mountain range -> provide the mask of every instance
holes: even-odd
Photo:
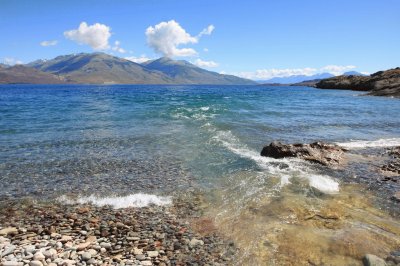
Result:
[[[284,77],[276,77],[271,79],[265,80],[260,80],[257,82],[264,84],[294,84],[301,83],[307,81],[316,81],[329,78],[334,77],[334,75],[330,73],[320,73],[313,75],[309,76],[305,75],[295,75]],[[352,75],[361,76],[365,76],[365,75],[355,71],[351,71],[343,73],[343,75],[348,76]]]
[[[128,60],[103,53],[81,53],[77,54],[59,56],[50,60],[37,60],[28,64],[5,68],[0,66],[0,83],[51,83],[94,84],[197,84],[230,85],[251,85],[256,83],[251,80],[245,79],[230,75],[221,74],[203,69],[183,60],[175,60],[165,57],[139,64]]]

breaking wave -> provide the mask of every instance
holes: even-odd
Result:
[[[172,198],[167,196],[159,196],[150,194],[140,193],[130,195],[118,197],[119,196],[105,197],[100,197],[92,195],[87,197],[80,197],[76,199],[72,199],[65,196],[62,196],[57,199],[62,203],[71,204],[85,204],[89,203],[100,207],[109,205],[116,209],[133,207],[137,207],[141,208],[151,205],[163,206],[172,204]]]

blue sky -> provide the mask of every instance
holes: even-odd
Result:
[[[137,61],[168,55],[178,59],[184,59],[218,72],[232,73],[247,77],[259,79],[294,74],[313,74],[319,72],[329,72],[338,73],[349,70],[371,72],[400,66],[400,0],[387,0],[373,1],[369,0],[325,1],[310,0],[298,1],[292,0],[270,1],[226,1],[222,0],[204,1],[147,0],[105,1],[34,1],[0,0],[0,61],[14,62],[21,61],[25,63],[41,58],[49,59],[59,55],[84,52],[101,51]],[[82,22],[86,22],[86,28],[80,28]],[[153,30],[146,34],[146,30],[151,26]],[[88,34],[86,30],[93,30],[93,34]],[[171,32],[172,36],[166,36]]]

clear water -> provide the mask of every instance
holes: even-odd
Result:
[[[219,185],[221,179],[242,173],[278,176],[281,187],[295,175],[304,176],[309,179],[310,184],[335,191],[335,184],[322,173],[294,160],[289,162],[265,159],[258,155],[264,145],[274,140],[289,142],[307,142],[321,140],[332,142],[347,142],[351,140],[372,140],[392,138],[396,141],[400,136],[400,100],[391,98],[359,96],[357,92],[350,91],[320,90],[304,87],[220,86],[152,86],[124,85],[103,86],[41,85],[0,85],[0,198],[31,196],[48,197],[66,194],[106,195],[125,194],[136,192],[168,194],[191,186],[211,188]]]

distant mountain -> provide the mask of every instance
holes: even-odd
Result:
[[[349,75],[358,76],[368,76],[366,75],[356,71],[349,71],[342,74],[345,76],[351,76]]]
[[[257,84],[253,81],[241,78],[231,75],[227,75],[221,74],[203,69],[196,66],[186,61],[182,60],[173,60],[167,57],[163,57],[156,60],[150,60],[141,64],[148,69],[162,72],[173,80],[177,84],[227,84],[244,85],[248,85]]]
[[[261,83],[273,83],[288,84],[299,83],[305,81],[312,80],[329,78],[335,76],[329,73],[319,73],[321,74],[310,75],[312,76],[300,75],[296,75],[285,77],[278,77],[266,80],[260,81],[257,82]]]
[[[49,73],[45,73],[39,70],[21,65],[16,65],[14,66],[10,66],[4,67],[0,66],[0,84],[20,84],[24,83],[35,84],[51,84],[64,83],[63,79]]]
[[[243,84],[255,84],[255,82],[234,76],[220,74],[202,69],[186,61],[182,60],[178,61],[163,57],[159,59],[146,62],[142,64],[138,64],[128,60],[102,53],[92,53],[90,54],[82,53],[78,54],[59,56],[50,60],[38,60],[28,64],[26,66],[58,76],[69,83],[109,84],[232,84],[236,85]]]

